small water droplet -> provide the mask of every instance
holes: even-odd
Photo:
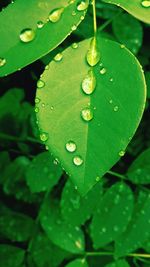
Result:
[[[109,103],[112,104],[113,102],[112,98],[111,100],[110,98]]]
[[[113,229],[115,232],[118,232],[119,230],[118,226],[114,226]]]
[[[75,31],[77,28],[76,24],[75,26],[74,24],[71,28],[72,31]]]
[[[52,106],[49,108],[52,110],[55,108]]]
[[[75,156],[73,159],[73,163],[77,166],[81,166],[83,163],[83,158],[82,160],[81,156]]]
[[[77,43],[73,43],[72,46],[73,50],[74,49],[78,48],[78,44]]]
[[[87,107],[83,109],[82,108],[81,115],[82,119],[87,122],[91,121],[92,120],[94,115],[93,116],[93,112],[91,108]]]
[[[40,102],[40,99],[36,97],[35,100],[35,102],[36,104]]]
[[[122,157],[125,155],[125,151],[123,150],[122,149],[119,153],[119,156]]]
[[[49,17],[49,21],[53,22],[54,23],[58,22],[60,19],[64,10],[64,8],[62,7],[60,8],[54,9],[51,13],[50,11]]]
[[[77,240],[75,243],[76,247],[78,247],[80,250],[82,247],[82,245],[80,240]]]
[[[88,1],[86,0],[87,1],[82,1],[78,4],[77,5],[77,10],[79,11],[83,11],[87,9],[88,7]]]
[[[76,14],[76,12],[74,11],[72,11],[72,16],[75,16]]]
[[[91,41],[89,49],[86,56],[87,61],[90,66],[95,66],[100,60],[100,53],[98,52],[97,45],[96,37],[94,37]]]
[[[63,57],[62,53],[58,53],[54,58],[55,61],[57,62],[61,61]]]
[[[92,94],[95,89],[96,85],[96,79],[92,69],[88,71],[88,73],[84,79],[83,78],[82,85],[82,89],[84,93],[89,95]]]
[[[103,234],[104,233],[106,232],[106,228],[104,226],[102,229]]]
[[[45,103],[43,103],[40,105],[44,108],[45,107]]]
[[[65,146],[67,151],[70,152],[74,152],[76,150],[76,146],[75,142],[71,141],[67,142]]]
[[[77,186],[74,187],[76,191],[78,188]]]
[[[34,40],[35,36],[35,31],[34,30],[30,28],[25,28],[27,29],[23,29],[20,34],[20,40],[25,43],[32,42],[30,41]]]
[[[100,75],[101,73],[102,75],[106,73],[106,69],[104,68],[103,67],[100,71]]]
[[[145,0],[141,2],[141,5],[146,8],[149,7],[150,7],[150,1],[149,0],[145,1]]]
[[[125,45],[123,44],[120,45],[121,48],[125,48]]]
[[[114,109],[115,112],[117,112],[119,108],[118,106],[115,106]]]
[[[40,134],[40,137],[41,141],[45,142],[46,141],[47,141],[49,137],[48,134],[49,133],[44,132]]]
[[[4,58],[0,58],[0,67],[3,67],[6,63],[6,59]]]
[[[39,108],[38,107],[34,107],[36,108],[34,109],[37,114],[39,112]]]
[[[53,165],[58,165],[59,162],[57,158],[55,158],[53,162],[55,164]]]
[[[37,88],[43,88],[45,85],[44,81],[40,80],[37,82]]]
[[[113,78],[110,78],[110,82],[113,82]]]
[[[37,27],[40,29],[44,26],[44,22],[42,21],[38,21],[37,23]]]
[[[98,176],[96,178],[96,182],[99,182],[101,178]]]

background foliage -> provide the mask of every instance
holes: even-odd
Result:
[[[82,198],[58,162],[46,149],[39,137],[39,132],[36,122],[34,107],[34,102],[36,91],[36,84],[45,68],[55,55],[75,42],[85,40],[93,35],[92,20],[92,10],[89,6],[85,19],[73,33],[53,51],[23,69],[8,76],[1,78],[0,85],[1,89],[0,108],[0,230],[0,261],[1,267],[58,267],[66,266],[71,267],[99,267],[150,267],[150,260],[140,254],[150,254],[150,148],[149,110],[150,106],[150,70],[149,25],[138,20],[116,6],[97,1],[97,11],[98,35],[123,44],[136,56],[144,68],[148,90],[145,111],[140,125],[125,154],[115,166]],[[9,1],[1,1],[0,5],[1,9],[9,3]],[[44,53],[48,52],[47,48]],[[128,83],[128,76],[126,82]]]

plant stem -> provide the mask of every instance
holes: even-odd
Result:
[[[112,252],[107,252],[103,251],[105,252],[86,252],[86,257],[98,256],[102,256],[109,255],[107,256],[112,256],[115,254]],[[127,257],[144,258],[150,258],[150,254],[146,254],[134,253],[130,253],[132,254],[128,254]]]
[[[97,27],[96,14],[96,7],[95,0],[92,1],[93,13],[93,26],[94,32],[94,36],[96,36],[97,31]]]
[[[42,144],[43,143],[39,141],[39,140],[32,137],[28,137],[25,139],[15,136],[12,136],[8,134],[2,133],[0,133],[0,138],[1,138],[5,140],[19,142],[25,142],[38,143]]]
[[[122,10],[120,11],[111,18],[103,23],[98,29],[98,32],[100,32],[104,30],[113,20],[121,14],[122,14],[123,11]]]
[[[122,179],[123,180],[127,178],[123,175],[116,172],[110,171],[107,172],[107,173],[113,176],[115,176]]]

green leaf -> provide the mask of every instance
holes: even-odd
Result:
[[[56,267],[61,264],[61,262],[65,259],[70,255],[69,253],[54,245],[48,238],[44,233],[40,233],[39,231],[38,235],[36,235],[32,242],[32,246],[30,250],[31,256],[37,267],[46,267],[44,266],[51,267]]]
[[[45,152],[41,153],[35,157],[29,166],[28,171],[27,169],[26,175],[27,183],[32,193],[50,190],[54,185],[56,185],[62,173],[62,170],[58,164],[57,166],[54,162],[54,160],[51,156],[49,152]]]
[[[130,267],[130,266],[127,261],[123,259],[124,260],[119,260],[108,264],[104,267]]]
[[[115,253],[116,257],[120,257],[124,256],[137,249],[141,247],[144,242],[150,238],[150,193],[142,191],[140,191],[138,198],[136,202],[135,209],[133,213],[132,218],[125,232],[116,239],[115,246]]]
[[[3,173],[7,167],[8,164],[9,166],[10,160],[9,153],[6,151],[4,151],[0,153],[0,183],[1,185],[2,176],[3,178]]]
[[[150,100],[150,71],[146,71],[148,72],[145,72],[145,75],[147,87],[147,96]]]
[[[102,195],[102,183],[98,183],[85,197],[81,197],[77,190],[74,187],[70,181],[67,181],[67,182],[63,190],[61,201],[61,212],[63,217],[66,221],[72,225],[79,225],[84,224],[86,220],[88,220],[91,216],[96,207],[98,202],[99,202]]]
[[[114,34],[119,42],[123,44],[130,50],[135,54],[137,54],[142,45],[143,37],[143,29],[141,23],[134,18],[130,15],[125,13],[126,14],[121,14],[114,19],[113,20],[112,25]]]
[[[139,184],[149,184],[150,182],[150,148],[149,148],[139,155],[133,162],[129,168],[127,173],[127,177],[132,183]]]
[[[96,248],[102,247],[107,244],[113,241],[123,232],[124,232],[131,218],[133,209],[133,195],[130,189],[126,184],[122,183],[117,183],[111,187],[105,194],[102,200],[103,201],[100,201],[99,205],[95,211],[91,225],[91,234],[93,241],[95,250]]]
[[[148,7],[144,7],[144,2],[148,2],[147,1],[139,0],[134,0],[130,1],[124,0],[102,0],[102,1],[107,3],[112,4],[119,6],[138,19],[146,23],[150,23],[150,11]],[[142,4],[143,1],[143,6]]]
[[[70,263],[64,266],[68,267],[88,267],[87,261],[84,259],[75,259],[74,261],[70,262],[68,262]]]
[[[143,112],[146,95],[145,90],[146,88],[144,76],[140,65],[136,59],[127,49],[112,41],[103,39],[98,39],[98,47],[101,57],[101,66],[97,65],[92,68],[96,79],[96,88],[92,95],[86,95],[82,90],[81,85],[90,70],[85,58],[90,45],[90,40],[86,40],[74,46],[69,48],[63,53],[60,61],[54,61],[49,65],[49,69],[44,72],[38,84],[37,97],[39,103],[36,103],[36,111],[40,129],[44,133],[46,144],[55,156],[57,157],[61,164],[68,173],[82,195],[88,192],[97,181],[97,177],[102,177],[119,159],[123,154],[140,121]],[[84,121],[81,115],[85,107],[87,115],[89,108],[93,118],[91,121]],[[66,146],[70,141],[75,143],[75,151],[71,153],[67,151]],[[95,79],[93,77],[93,85]],[[40,105],[44,102],[44,106]]]
[[[71,32],[75,30],[78,25],[83,19],[85,14],[85,10],[81,11],[77,11],[77,6],[78,0],[68,3],[68,0],[46,1],[48,0],[30,0],[27,5],[24,0],[18,0],[9,5],[5,10],[1,12],[0,17],[0,22],[1,28],[0,27],[1,44],[1,59],[4,59],[4,63],[2,67],[0,67],[0,76],[6,75],[26,66],[49,52],[59,45]],[[61,8],[62,13],[60,12],[50,17],[53,12]]]
[[[54,244],[63,249],[70,252],[79,254],[83,252],[84,250],[84,238],[83,233],[78,226],[73,226],[63,221],[60,215],[60,213],[58,205],[54,205],[50,199],[47,199],[44,204],[41,211],[40,216],[40,221],[42,226],[48,237]]]
[[[22,242],[28,240],[32,234],[34,227],[34,221],[28,216],[20,213],[12,212],[11,210],[7,210],[6,212],[1,214],[0,219],[0,234],[6,238],[11,240],[12,241]]]
[[[16,247],[13,246],[0,244],[0,259],[1,267],[19,267],[23,264],[25,253],[25,251],[23,249]]]

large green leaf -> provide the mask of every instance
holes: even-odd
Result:
[[[36,103],[36,109],[39,126],[44,135],[44,140],[46,144],[58,159],[63,167],[68,172],[81,194],[85,194],[119,159],[123,154],[135,131],[140,121],[143,112],[146,95],[145,90],[146,87],[143,72],[140,65],[136,59],[127,49],[112,41],[103,39],[98,39],[98,47],[101,57],[101,65],[97,64],[93,69],[97,85],[95,90],[92,95],[86,95],[82,90],[81,85],[89,70],[89,67],[85,59],[91,40],[85,40],[78,45],[74,45],[66,50],[62,55],[57,57],[58,61],[54,61],[50,64],[49,69],[46,69],[38,84]],[[81,115],[84,108],[93,115],[92,121],[84,121]],[[71,146],[72,153],[67,151]]]
[[[134,251],[142,246],[146,240],[149,240],[150,236],[150,193],[148,192],[141,191],[138,197],[134,212],[131,220],[127,227],[125,232],[116,239],[115,246],[115,254],[117,257],[121,257],[126,255],[133,251]]]
[[[35,157],[26,172],[27,182],[30,188],[31,192],[35,193],[36,192],[46,191],[51,189],[54,185],[56,185],[62,173],[62,170],[59,165],[54,164],[54,160],[51,156],[49,152],[45,152],[41,153]]]
[[[40,220],[41,224],[49,239],[56,245],[61,248],[70,252],[79,254],[83,252],[84,250],[84,238],[83,233],[80,229],[80,228],[76,226],[72,226],[72,225],[67,223],[61,218],[59,209],[58,204],[53,204],[51,199],[46,199],[46,200],[42,208],[40,215]]]
[[[70,1],[70,3],[66,0],[49,1],[45,0],[31,0],[27,3],[23,0],[18,0],[9,5],[5,10],[1,12],[0,17],[0,26],[1,24],[0,33],[1,38],[0,47],[0,55],[1,59],[0,72],[0,76],[3,76],[13,72],[27,65],[41,57],[53,49],[61,43],[78,25],[84,18],[85,10],[78,10],[77,8],[78,0]],[[49,22],[49,16],[54,10],[60,8],[64,8],[64,12],[60,15],[60,19],[55,15],[52,20],[57,22]],[[24,31],[28,28],[28,32]],[[21,35],[19,34],[24,33]]]
[[[137,184],[149,184],[150,182],[150,148],[146,150],[135,159],[129,168],[127,174],[128,179],[134,183]]]
[[[104,267],[129,267],[130,266],[127,261],[123,259],[124,260],[119,260],[108,264]]]
[[[116,237],[120,235],[126,228],[128,223],[131,218],[133,209],[133,195],[130,189],[126,184],[121,183],[117,183],[111,187],[105,194],[102,200],[95,211],[93,219],[91,225],[91,234],[93,241],[94,246],[96,249],[105,245],[116,239]]]
[[[144,2],[148,2],[149,1],[139,0],[102,0],[102,1],[107,3],[112,4],[119,6],[124,9],[129,13],[138,19],[146,23],[150,23],[150,8],[144,6]]]
[[[25,252],[23,249],[13,246],[0,244],[0,261],[1,267],[18,267],[22,266],[24,260]]]
[[[61,212],[64,219],[69,223],[73,225],[79,225],[84,224],[84,222],[88,219],[89,219],[96,207],[100,200],[102,196],[102,184],[100,183],[94,186],[94,187],[85,197],[81,197],[77,190],[74,188],[73,184],[69,181],[67,181],[62,194],[61,203]]]
[[[70,263],[64,266],[68,267],[88,267],[87,261],[84,259],[75,259],[74,261],[70,262],[68,262]]]

